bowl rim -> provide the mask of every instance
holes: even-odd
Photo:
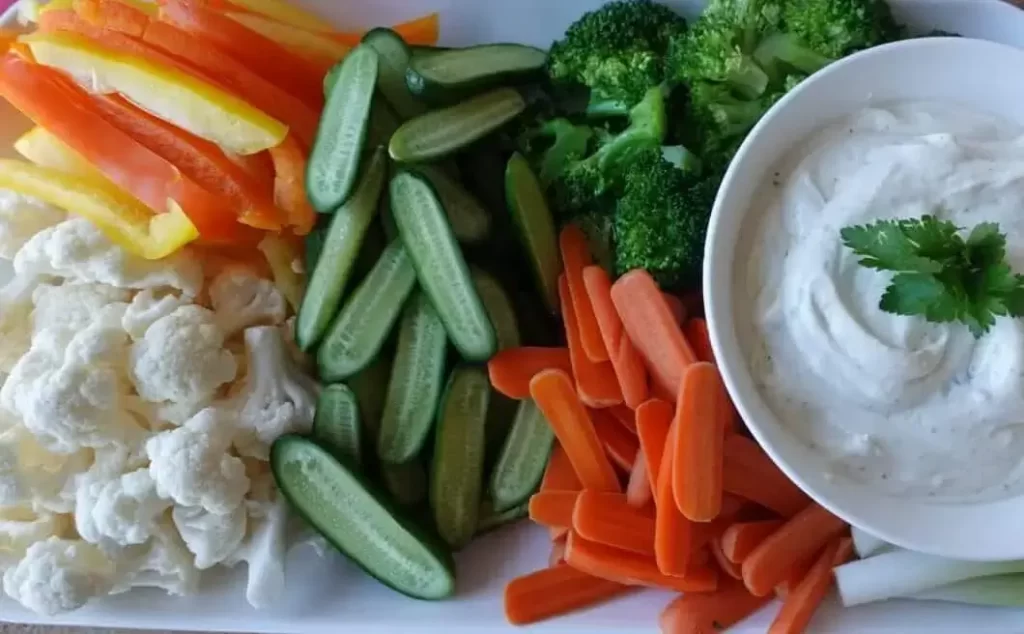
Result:
[[[766,176],[763,170],[756,175],[746,166],[753,156],[766,155],[765,164],[784,159],[823,126],[809,127],[791,143],[766,150],[760,146],[762,134],[793,106],[808,98],[825,79],[852,66],[875,62],[878,57],[895,57],[927,49],[971,50],[974,54],[1005,55],[1024,63],[1024,50],[983,39],[947,36],[904,40],[865,50],[833,63],[805,80],[773,105],[748,134],[733,158],[723,178],[710,217],[705,247],[702,291],[710,339],[724,383],[738,411],[754,438],[778,467],[817,503],[847,522],[896,546],[940,556],[982,561],[1024,559],[1024,541],[1014,550],[984,548],[965,549],[949,544],[950,539],[937,539],[931,530],[927,539],[917,540],[911,535],[896,532],[868,517],[850,510],[837,493],[840,487],[853,487],[869,491],[871,487],[840,477],[826,487],[815,485],[802,475],[807,466],[794,463],[782,456],[766,427],[773,424],[792,437],[792,433],[778,419],[754,384],[744,349],[740,343],[735,320],[729,310],[733,307],[736,280],[735,257],[718,256],[720,251],[733,252],[740,241],[752,209],[751,199]],[[900,498],[875,491],[874,496],[898,501],[903,506],[934,509],[952,509],[962,514],[968,507],[980,508],[980,504],[973,502],[929,502],[916,498]],[[733,187],[742,179],[752,179],[756,183],[742,208],[727,208]],[[725,219],[737,216],[735,234],[723,237]],[[871,94],[863,104],[850,103],[849,115],[874,102]],[[933,518],[913,521],[920,528]],[[1019,496],[996,501],[1024,499]],[[770,420],[761,419],[764,413]]]

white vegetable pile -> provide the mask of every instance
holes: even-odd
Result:
[[[139,587],[157,587],[177,596],[196,592],[202,569],[247,562],[249,578],[247,599],[258,608],[272,601],[283,587],[287,513],[267,464],[270,442],[283,433],[310,429],[317,389],[298,364],[301,357],[291,344],[286,301],[272,283],[243,268],[218,269],[206,280],[200,260],[188,250],[159,263],[140,259],[112,244],[89,223],[5,192],[0,192],[0,257],[11,260],[17,277],[0,290],[0,559],[3,591],[26,607],[47,615],[77,609],[94,598]]]

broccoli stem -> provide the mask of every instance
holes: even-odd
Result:
[[[759,97],[766,91],[771,79],[767,73],[752,59],[744,54],[736,67],[730,70],[725,81],[735,90],[746,98],[751,99]]]
[[[590,119],[603,119],[628,116],[630,112],[630,108],[628,104],[622,101],[609,99],[603,99],[593,95],[586,108],[585,114]]]
[[[754,58],[762,68],[773,70],[772,74],[776,79],[782,74],[777,71],[778,61],[807,74],[812,74],[834,61],[805,47],[798,38],[790,34],[773,34],[762,41],[754,52]]]

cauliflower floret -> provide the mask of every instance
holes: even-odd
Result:
[[[246,506],[240,506],[229,514],[214,514],[200,508],[176,506],[172,512],[172,519],[187,547],[195,555],[194,566],[200,570],[205,570],[225,561],[239,549],[246,534],[247,522]]]
[[[150,288],[138,293],[127,308],[122,320],[122,328],[135,340],[141,339],[149,328],[158,320],[170,315],[177,309],[188,304],[187,300],[172,293],[163,293]]]
[[[32,314],[32,331],[37,335],[46,331],[60,334],[62,343],[78,332],[98,322],[112,326],[120,326],[120,321],[130,298],[130,292],[103,284],[87,283],[67,283],[60,285],[42,284],[35,289],[32,296],[34,307]]]
[[[35,278],[15,277],[0,289],[0,373],[8,374],[18,361],[31,347],[32,327],[33,294],[36,284]]]
[[[202,288],[203,274],[201,264],[186,250],[161,260],[148,260],[130,253],[112,243],[90,221],[75,217],[38,232],[15,255],[13,263],[16,273],[31,275],[47,275],[87,282],[97,282],[121,288],[140,289],[170,287],[180,290],[190,296],[196,296]]]
[[[0,190],[0,258],[9,260],[14,258],[19,249],[36,234],[65,220],[66,216],[64,212],[41,201],[15,193],[9,190]]]
[[[223,330],[229,337],[246,328],[258,325],[279,325],[287,316],[287,300],[272,282],[257,276],[247,268],[238,266],[228,268],[217,275],[213,280],[208,290],[212,307]]]
[[[288,523],[289,516],[287,506],[283,499],[278,499],[266,517],[258,523],[245,543],[232,559],[227,560],[229,565],[243,561],[248,563],[248,577],[246,595],[248,601],[254,608],[261,609],[267,607],[284,594],[285,582],[285,567],[287,551]]]
[[[191,305],[177,308],[169,315],[158,320],[149,327],[143,338],[133,344],[131,352],[131,374],[139,395],[150,402],[201,403],[211,399],[219,387],[234,380],[237,372],[237,363],[232,353],[224,348],[224,334],[216,322],[213,312],[198,306]]]
[[[172,504],[157,494],[156,486],[147,468],[142,468],[112,479],[84,477],[80,482],[77,494],[75,514],[76,527],[80,536],[88,542],[110,548],[146,543],[150,539],[158,519]]]
[[[146,444],[146,450],[151,462],[149,468],[159,494],[181,506],[200,507],[212,513],[227,514],[239,507],[249,488],[250,481],[245,472],[245,465],[240,459],[228,453],[236,422],[233,413],[208,407],[179,428],[163,432],[149,439]]]
[[[131,400],[124,374],[125,349],[127,338],[124,332],[98,323],[74,336],[61,356],[45,336],[18,361],[0,391],[0,407],[19,417],[24,425],[47,450],[57,453],[70,454],[87,447],[100,447],[111,444],[134,444],[140,440],[143,432],[128,409]]]
[[[38,513],[27,507],[0,508],[0,561],[8,562],[12,565],[17,562],[10,559],[20,559],[32,544],[54,537],[61,537],[69,528],[68,516],[45,513]]]
[[[201,575],[193,564],[193,557],[175,530],[170,520],[165,518],[155,526],[152,539],[144,546],[130,548],[118,559],[118,583],[110,592],[115,593],[125,592],[133,588],[146,587],[161,588],[171,595],[182,596],[196,593]]]
[[[269,446],[281,435],[292,432],[307,432],[312,425],[317,395],[317,384],[294,363],[280,330],[274,327],[257,327],[245,330],[245,342],[249,366],[247,375],[242,387],[230,400],[229,407],[238,412],[239,427],[235,442],[240,454],[265,460],[269,458]]]
[[[96,546],[77,540],[71,541],[52,537],[44,541],[37,542],[28,548],[23,557],[15,566],[6,570],[3,577],[3,584],[5,593],[27,608],[44,615],[54,615],[80,608],[93,598],[105,595],[113,588],[115,572],[113,562]]]
[[[11,495],[10,505],[28,505],[38,512],[69,513],[74,510],[78,477],[88,471],[93,463],[94,452],[90,450],[81,450],[71,454],[56,454],[43,447],[35,437],[24,428],[18,428],[5,433],[1,445],[5,454],[12,454],[15,459],[0,461],[0,480],[5,483],[3,488]]]

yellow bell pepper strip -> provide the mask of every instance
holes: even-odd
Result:
[[[64,30],[76,30],[104,45],[108,36],[129,37],[185,63],[189,72],[206,81],[211,81],[245,100],[254,106],[286,124],[306,146],[312,146],[319,121],[319,113],[300,99],[268,81],[230,56],[193,35],[170,24],[152,19],[117,0],[75,0],[75,11],[88,28],[80,29],[77,23]],[[101,29],[111,33],[97,33],[94,29]]]
[[[27,160],[39,166],[54,169],[74,175],[86,177],[96,180],[109,180],[83,157],[51,133],[40,126],[35,126],[14,142],[14,150]]]
[[[301,239],[285,234],[280,235],[268,234],[258,245],[259,250],[263,253],[270,268],[275,285],[281,292],[294,310],[298,311],[305,291],[305,276],[301,269],[304,259],[302,249],[300,245]]]
[[[351,50],[352,46],[341,42],[327,35],[306,30],[276,21],[259,14],[243,12],[227,12],[225,15],[253,31],[276,42],[296,55],[314,65],[325,74]]]
[[[112,182],[158,213],[183,209],[198,230],[203,240],[215,243],[257,243],[261,237],[260,232],[240,224],[223,197],[211,193],[186,176],[175,166],[111,124],[98,113],[94,101],[72,81],[57,71],[31,62],[13,54],[8,54],[0,58],[0,94],[36,124],[44,127],[92,164]]]
[[[197,36],[202,41],[223,51],[267,80],[299,98],[317,110],[322,108],[324,100],[322,86],[323,72],[275,42],[241,25],[225,15],[215,7],[226,6],[223,2],[210,3],[203,0],[160,0],[160,19]]]
[[[231,0],[230,4],[249,13],[262,15],[281,23],[312,32],[318,32],[327,33],[333,30],[329,21],[322,17],[309,12],[285,0]]]
[[[191,133],[237,154],[252,154],[278,145],[287,133],[287,126],[226,91],[170,66],[163,65],[98,45],[74,32],[32,33],[19,39],[29,47],[37,63],[63,71],[82,82],[90,92],[101,94],[119,93],[142,108]]]
[[[308,199],[305,185],[307,161],[307,153],[294,137],[289,135],[283,143],[269,151],[275,168],[275,201],[287,214],[287,223],[297,235],[303,236],[309,233],[316,223],[317,214]]]
[[[153,260],[168,256],[198,237],[198,231],[181,209],[175,207],[166,213],[154,214],[136,199],[102,181],[9,159],[0,159],[0,187],[47,202],[72,214],[82,216],[97,226],[112,242],[141,257]]]

